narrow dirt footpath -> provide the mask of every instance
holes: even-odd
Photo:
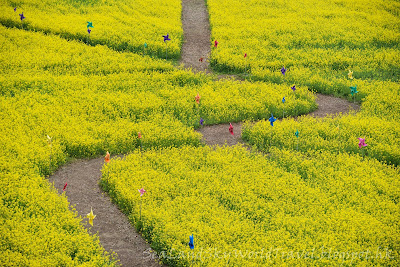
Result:
[[[203,127],[198,130],[203,136],[203,142],[207,145],[223,145],[225,144],[230,146],[235,145],[239,143],[243,143],[241,136],[241,131],[242,123],[241,122],[237,123],[232,123],[234,135],[231,135],[229,131],[229,124],[223,124],[207,126]],[[332,115],[341,113],[346,115],[351,110],[357,111],[361,108],[358,104],[352,103],[344,99],[326,95],[318,94],[316,101],[318,105],[318,109],[313,112],[309,113],[308,116],[320,117],[324,117],[328,115]]]
[[[194,69],[192,71],[209,71],[209,58],[211,49],[210,36],[210,28],[208,12],[204,0],[182,0],[182,25],[184,34],[183,35],[183,42],[181,54],[181,59],[180,63],[183,63],[185,67]],[[202,63],[199,58],[204,58]]]
[[[127,217],[112,203],[110,198],[100,188],[98,184],[101,176],[101,169],[105,159],[103,158],[88,160],[80,160],[62,167],[53,175],[48,179],[58,190],[61,195],[64,183],[68,183],[66,194],[70,203],[74,205],[79,215],[86,221],[85,216],[89,213],[91,208],[96,216],[94,220],[94,226],[90,228],[86,225],[91,233],[98,233],[101,244],[108,252],[116,252],[121,265],[126,267],[137,266],[160,266],[151,252],[150,254],[150,247],[142,237],[129,222]],[[182,20],[184,35],[184,42],[182,48],[182,55],[181,62],[186,67],[190,67],[195,71],[208,71],[209,65],[208,58],[210,54],[210,29],[207,11],[204,0],[182,0]],[[198,59],[203,58],[203,63]]]
[[[149,251],[150,247],[142,237],[129,222],[127,217],[111,201],[110,197],[99,188],[99,182],[101,175],[101,169],[104,163],[104,158],[86,160],[78,160],[61,168],[53,175],[49,178],[49,182],[54,184],[60,195],[66,182],[68,184],[66,188],[65,193],[70,203],[74,205],[79,215],[84,219],[83,223],[92,234],[98,234],[101,245],[109,252],[113,251],[117,253],[121,266],[132,266],[143,267],[160,266],[151,255]],[[90,212],[91,208],[96,216],[91,227],[87,222],[86,215]]]
[[[91,208],[96,216],[93,227],[90,228],[86,225],[91,233],[98,233],[101,244],[108,252],[116,252],[121,265],[126,267],[137,266],[160,266],[151,252],[150,254],[150,246],[129,222],[127,217],[112,203],[110,198],[100,188],[98,184],[101,176],[101,169],[105,159],[103,158],[88,160],[80,160],[62,167],[53,175],[48,179],[58,190],[61,195],[64,183],[68,183],[66,194],[70,203],[74,205],[79,215],[86,221],[85,216],[89,213]],[[210,29],[207,11],[204,0],[182,0],[182,20],[184,35],[184,39],[181,62],[186,67],[190,67],[195,71],[207,71],[209,67],[208,58],[210,54]],[[198,59],[203,58],[203,63]]]
[[[332,96],[327,95],[317,94],[317,98],[316,101],[318,105],[318,109],[308,114],[309,116],[320,117],[324,117],[328,115],[333,115],[341,113],[343,114],[347,114],[351,110],[355,111],[359,111],[360,109],[360,105],[355,103],[350,102],[344,99]]]

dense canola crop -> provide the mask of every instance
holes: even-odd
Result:
[[[376,158],[380,161],[398,165],[400,164],[400,143],[399,134],[400,124],[395,121],[384,120],[378,117],[365,117],[361,114],[353,114],[334,118],[328,117],[323,119],[304,116],[297,119],[289,119],[276,122],[272,128],[268,121],[260,121],[256,123],[246,123],[243,128],[242,137],[252,145],[265,152],[269,152],[270,148],[278,148],[302,151],[318,151],[322,150],[334,153],[342,153],[359,154],[360,156]],[[358,138],[364,138],[368,146],[360,148]],[[298,130],[298,136],[295,135]]]
[[[178,58],[182,39],[180,1],[121,1],[113,0],[69,1],[1,1],[0,7],[0,129],[3,134],[0,147],[0,265],[12,266],[35,265],[61,265],[106,266],[115,264],[111,256],[105,255],[96,237],[90,236],[74,213],[68,210],[67,198],[58,195],[44,177],[72,158],[94,157],[109,151],[113,154],[136,151],[124,161],[112,161],[103,171],[103,186],[149,240],[165,262],[181,265],[190,263],[220,266],[225,263],[241,265],[317,263],[398,264],[398,170],[381,162],[398,164],[399,152],[398,132],[399,100],[399,60],[396,1],[374,1],[370,9],[352,1],[327,2],[307,1],[295,2],[250,1],[245,2],[208,0],[213,36],[221,44],[212,51],[212,65],[219,70],[249,71],[253,79],[267,82],[253,82],[228,80],[216,81],[203,74],[194,74],[158,58]],[[325,120],[305,119],[277,122],[273,128],[263,122],[245,128],[245,136],[250,142],[271,155],[270,159],[257,154],[250,154],[243,148],[216,148],[200,147],[200,135],[193,131],[202,119],[208,124],[248,120],[304,114],[316,108],[315,99],[307,87],[323,92],[348,96],[354,83],[360,88],[355,101],[364,101],[361,114]],[[369,147],[362,151],[358,149],[356,137],[365,137]],[[192,260],[187,253],[201,250],[205,252],[204,257]],[[195,235],[195,250],[191,252],[187,245],[189,234]],[[141,202],[136,190],[142,187],[148,189]],[[89,35],[86,27],[87,21],[93,22],[94,27]],[[335,258],[325,253],[329,250],[342,253]],[[354,80],[347,78],[348,67],[354,71]],[[289,69],[284,77],[279,70],[283,65]],[[168,32],[172,41],[163,42],[162,37]],[[347,9],[356,20],[341,14]],[[217,251],[229,253],[230,257],[215,255]],[[272,27],[266,29],[256,24],[265,22]],[[22,11],[26,18],[22,23],[18,15]],[[271,16],[264,19],[266,5]],[[293,134],[297,128],[300,132],[299,140]],[[289,88],[294,84],[298,85],[295,93]],[[263,257],[253,256],[264,249]],[[375,257],[366,258],[365,250]],[[300,151],[294,151],[298,140]],[[352,31],[343,31],[351,24]],[[334,132],[338,124],[340,134]],[[315,4],[321,12],[315,13]],[[250,14],[251,20],[242,20]]]
[[[213,40],[218,40],[218,47],[212,49],[211,63],[214,68],[221,71],[249,72],[253,78],[274,82],[304,85],[323,93],[346,96],[350,94],[349,86],[363,83],[367,80],[398,81],[400,76],[400,33],[398,29],[400,4],[396,1],[370,1],[367,6],[364,1],[337,0],[320,1],[312,0],[290,1],[261,1],[257,0],[241,1],[207,0]],[[357,98],[361,99],[367,94],[377,89],[376,86],[364,86]],[[348,81],[347,74],[349,69],[353,70],[354,81]],[[288,70],[285,76],[281,75],[280,70],[284,65]]]
[[[143,134],[143,146],[175,146],[181,143],[199,145],[199,135],[171,115],[154,112],[142,113],[141,111],[154,108],[150,104],[137,111],[140,99],[114,98],[101,85],[107,81],[103,80],[95,85],[90,82],[100,77],[95,74],[88,76],[76,74],[74,67],[60,64],[56,70],[41,68],[48,62],[41,60],[46,56],[56,61],[61,56],[44,47],[47,42],[50,46],[57,37],[50,38],[37,33],[22,32],[2,28],[2,40],[5,45],[7,40],[16,43],[18,38],[22,42],[26,37],[26,43],[31,42],[31,47],[25,45],[26,50],[19,55],[18,46],[10,47],[6,45],[2,46],[2,57],[8,64],[2,67],[4,71],[1,80],[2,95],[0,101],[1,111],[1,131],[4,135],[0,142],[1,154],[1,172],[0,205],[1,209],[0,250],[0,266],[27,266],[42,265],[51,266],[64,265],[103,266],[114,265],[109,256],[104,255],[104,250],[99,244],[97,237],[89,235],[74,212],[69,211],[66,197],[58,195],[44,177],[66,162],[69,157],[91,157],[104,153],[107,149],[113,153],[127,152],[139,146],[137,134],[141,130]],[[145,119],[130,118],[127,110],[112,101],[125,100],[124,106],[130,108],[133,116],[144,116]],[[35,46],[41,46],[42,53],[33,53]],[[14,34],[14,38],[3,38],[5,32]],[[128,78],[129,71],[118,79]],[[114,63],[119,60],[118,53],[115,53]],[[74,44],[80,49],[86,46]],[[63,49],[75,47],[66,45]],[[141,98],[145,98],[145,94],[141,92]],[[52,139],[50,144],[47,135]],[[106,59],[108,54],[103,52]],[[115,91],[116,96],[121,92]],[[94,51],[99,48],[90,48]]]
[[[123,159],[113,160],[103,168],[102,186],[151,243],[160,260],[173,265],[214,266],[233,265],[244,266],[287,265],[360,264],[397,264],[399,259],[399,243],[400,237],[397,227],[400,218],[398,209],[400,178],[398,171],[373,159],[362,159],[359,155],[337,154],[325,151],[305,153],[274,149],[270,159],[259,153],[249,152],[245,147],[185,147],[147,151],[143,153],[136,151]],[[194,250],[189,249],[189,235],[194,235]],[[141,197],[138,191],[143,187],[147,192]],[[389,255],[379,256],[382,251],[389,251]]]
[[[68,42],[60,38],[47,36],[3,28],[1,37],[3,42],[1,59],[6,63],[1,66],[5,75],[0,78],[2,96],[13,97],[23,93],[34,94],[65,101],[64,105],[73,107],[74,97],[88,98],[83,106],[75,107],[69,112],[82,113],[92,113],[89,119],[95,121],[128,117],[134,121],[141,120],[155,113],[171,114],[188,126],[199,126],[200,115],[205,120],[206,124],[264,118],[272,112],[279,116],[284,110],[287,115],[304,114],[316,108],[313,95],[305,88],[300,87],[293,95],[290,89],[280,85],[225,80],[216,82],[204,74],[194,74],[186,70],[174,69],[170,63],[133,54],[116,52],[102,46],[92,48],[75,42]],[[90,102],[95,106],[93,112],[87,109]],[[201,98],[198,105],[194,100],[197,93]],[[281,101],[285,95],[287,100],[284,105]],[[63,103],[57,105],[62,107]]]
[[[105,254],[96,236],[91,236],[83,226],[82,220],[69,210],[69,204],[65,196],[59,196],[45,178],[70,157],[92,157],[109,150],[115,153],[128,151],[138,146],[137,131],[144,131],[145,145],[152,146],[179,145],[180,142],[186,143],[199,144],[199,136],[175,118],[167,114],[154,114],[143,120],[131,119],[127,116],[121,118],[118,105],[114,108],[111,100],[99,83],[92,89],[90,80],[102,77],[97,73],[90,74],[89,66],[95,68],[97,61],[84,68],[88,73],[79,73],[79,66],[66,64],[77,51],[110,59],[108,49],[94,48],[87,50],[84,44],[71,44],[56,37],[52,37],[37,33],[22,32],[14,29],[6,29],[1,27],[1,50],[2,64],[0,108],[0,126],[3,137],[0,142],[1,155],[0,168],[0,266],[115,266],[115,260]],[[56,51],[51,50],[59,46],[70,51],[68,56],[64,52],[64,58]],[[120,53],[114,53],[114,63],[120,59]],[[74,55],[75,60],[80,60],[78,55]],[[121,79],[130,76],[126,73]],[[65,63],[56,64],[58,60]],[[160,65],[159,61],[152,66]]]
[[[183,32],[180,18],[181,14],[181,8],[180,1],[174,0],[166,2],[161,0],[138,0],[132,1],[110,0],[62,0],[58,1],[52,0],[45,0],[15,1],[5,0],[0,2],[0,23],[9,27],[16,27],[28,30],[40,31],[59,35],[64,38],[80,40],[91,45],[103,44],[116,50],[127,50],[132,52],[165,58],[167,53],[168,58],[179,59]],[[165,43],[162,36],[168,34],[171,40]],[[87,31],[87,22],[92,22],[91,33]],[[19,15],[23,12],[25,19],[21,20]]]
[[[217,39],[219,43],[212,51],[212,63],[216,69],[238,71],[248,70],[253,79],[259,79],[282,83],[306,85],[311,89],[324,93],[345,96],[353,101],[362,101],[362,112],[356,116],[343,116],[339,120],[326,119],[322,122],[314,119],[305,119],[298,121],[284,121],[276,127],[270,127],[267,122],[260,122],[250,129],[250,123],[244,133],[245,138],[260,149],[267,151],[272,146],[296,149],[298,140],[300,150],[321,149],[359,153],[363,152],[380,160],[398,164],[398,119],[400,115],[400,87],[398,82],[400,75],[400,33],[397,26],[400,21],[398,14],[399,4],[395,1],[374,1],[365,6],[363,1],[318,1],[308,0],[292,2],[284,1],[234,1],[208,0],[213,39]],[[364,151],[357,148],[357,137],[366,137],[370,145]],[[352,96],[350,86],[357,86],[357,93]],[[296,130],[300,130],[300,139],[295,138]],[[280,69],[284,66],[287,70],[283,76]],[[335,130],[339,125],[340,131]]]
[[[374,89],[363,99],[362,108],[362,114],[367,117],[375,117],[382,118],[388,120],[397,121],[400,116],[400,82],[375,82],[376,86],[370,87]]]
[[[189,264],[211,266],[231,265],[256,266],[272,264],[305,265],[341,264],[350,265],[397,265],[399,258],[399,233],[396,226],[399,222],[399,177],[398,168],[384,163],[398,165],[400,146],[398,141],[399,125],[396,121],[399,115],[399,55],[398,44],[399,34],[393,26],[399,19],[385,13],[397,13],[394,1],[372,3],[373,9],[363,8],[353,1],[332,2],[302,1],[298,2],[264,1],[228,1],[208,0],[213,38],[219,42],[217,47],[212,48],[212,64],[215,69],[223,71],[248,71],[253,79],[276,82],[287,88],[294,84],[307,86],[321,92],[350,97],[350,86],[359,85],[355,101],[363,101],[362,111],[358,114],[321,119],[303,117],[275,122],[273,127],[266,121],[245,124],[243,137],[266,154],[250,153],[243,148],[200,148],[186,147],[134,153],[121,161],[113,161],[103,169],[102,185],[148,239],[162,261],[167,263],[181,265]],[[195,238],[195,247],[192,251],[187,244],[192,233]],[[360,149],[358,145],[361,136],[369,146]],[[148,192],[140,198],[138,188],[145,188]],[[283,65],[288,69],[284,76],[280,70]],[[348,75],[349,67],[353,72],[353,80]],[[346,16],[344,10],[357,17]],[[376,12],[377,16],[366,16]]]
[[[98,237],[89,235],[83,225],[82,219],[78,218],[76,213],[69,210],[69,204],[65,195],[59,196],[45,178],[39,174],[39,170],[28,163],[29,159],[21,157],[13,158],[7,152],[0,156],[1,163],[0,171],[0,266],[7,266],[117,266],[111,256],[107,255],[99,243]],[[18,150],[17,143],[13,143],[13,148],[1,146],[3,152],[10,150]],[[44,160],[46,155],[42,156],[36,154],[38,160]],[[34,149],[30,153],[35,154]]]
[[[145,150],[150,148],[200,144],[200,136],[192,127],[199,127],[200,116],[207,124],[267,117],[272,111],[280,113],[283,107],[287,114],[306,113],[315,108],[314,97],[306,88],[300,88],[296,96],[288,97],[288,105],[282,106],[281,100],[283,92],[289,93],[290,89],[278,85],[227,80],[216,82],[203,74],[195,74],[182,69],[176,69],[168,62],[146,56],[116,51],[104,46],[91,47],[77,41],[68,41],[56,36],[1,27],[0,80],[0,127],[3,137],[0,141],[2,156],[0,163],[2,186],[0,190],[2,215],[0,262],[5,265],[18,265],[42,263],[44,257],[47,265],[68,264],[104,265],[109,263],[109,257],[105,256],[95,237],[89,236],[73,213],[68,211],[68,201],[63,197],[59,197],[44,178],[71,158],[94,157],[109,151],[113,154],[126,153],[140,147]],[[198,105],[194,99],[197,93],[202,96]],[[138,131],[143,136],[138,140]],[[27,237],[35,242],[26,242]],[[51,138],[51,146],[47,137]]]

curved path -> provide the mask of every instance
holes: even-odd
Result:
[[[68,183],[65,193],[69,201],[83,219],[83,223],[88,227],[86,216],[92,207],[95,217],[93,227],[88,228],[89,232],[98,234],[102,246],[108,251],[116,252],[122,266],[160,266],[155,257],[150,251],[150,247],[130,224],[127,217],[112,203],[110,198],[100,189],[98,184],[101,176],[101,169],[104,162],[104,157],[96,159],[88,160],[78,160],[62,167],[53,175],[49,179],[61,195],[64,184]],[[203,0],[182,0],[182,21],[184,33],[184,39],[181,62],[187,67],[191,67],[195,71],[203,71],[210,72],[208,59],[210,52],[210,29],[207,10]],[[204,142],[209,145],[234,145],[241,141],[241,123],[234,123],[234,137],[228,131],[228,125],[217,125],[204,127],[198,131],[203,134]],[[328,114],[345,113],[351,109],[356,110],[360,107],[345,100],[329,96],[319,95],[317,101],[320,108],[311,114],[318,117],[322,117]],[[203,62],[198,61],[200,57],[204,58]]]
[[[84,226],[93,234],[97,233],[102,246],[109,252],[116,252],[122,266],[140,266],[144,267],[149,266],[160,266],[154,257],[150,253],[150,246],[129,222],[127,217],[111,201],[110,197],[99,188],[99,182],[101,175],[101,169],[104,163],[104,157],[100,158],[87,160],[78,160],[62,167],[49,178],[49,182],[54,183],[54,186],[61,195],[65,183],[68,183],[65,193],[70,203],[74,205],[78,213],[83,219]],[[90,213],[91,207],[96,217],[93,222],[93,228],[87,223],[86,214]]]
[[[207,145],[234,145],[239,143],[243,143],[241,136],[241,129],[242,123],[240,122],[238,123],[232,123],[234,130],[234,136],[231,135],[228,130],[229,128],[229,124],[223,124],[208,126],[203,127],[198,130],[203,136],[203,142]],[[360,108],[359,105],[347,101],[347,100],[327,95],[317,94],[317,98],[316,101],[318,105],[318,109],[313,112],[309,113],[308,116],[320,117],[324,117],[328,115],[341,113],[345,114],[352,110],[357,112]]]

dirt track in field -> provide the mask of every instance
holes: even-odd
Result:
[[[182,0],[182,17],[183,35],[184,39],[182,44],[181,59],[180,63],[184,64],[185,67],[194,69],[192,71],[204,71],[209,72],[209,57],[211,52],[210,27],[208,15],[208,12],[205,5],[204,0]],[[199,60],[202,58],[202,62]]]
[[[74,205],[79,214],[84,220],[85,227],[93,234],[97,233],[102,246],[109,252],[113,251],[117,253],[119,259],[122,266],[130,266],[143,267],[160,266],[155,259],[150,253],[150,246],[135,229],[129,222],[127,217],[111,201],[108,195],[101,190],[98,184],[101,176],[101,169],[104,163],[104,157],[100,158],[87,160],[78,160],[61,168],[53,175],[49,178],[49,182],[54,184],[60,195],[66,182],[68,184],[65,193],[70,203]],[[91,207],[96,216],[91,227],[87,222],[86,215],[90,212]]]
[[[100,188],[98,184],[101,176],[101,169],[104,163],[104,157],[88,160],[78,160],[59,169],[49,180],[61,194],[64,183],[68,183],[66,194],[70,203],[74,205],[79,215],[84,219],[91,208],[96,216],[93,227],[88,228],[87,219],[83,222],[91,233],[97,233],[103,247],[109,252],[113,251],[117,253],[121,266],[160,266],[150,251],[150,246],[130,224],[127,217],[112,203],[110,198]],[[210,30],[207,10],[203,0],[182,0],[182,21],[184,33],[184,39],[181,62],[187,67],[191,67],[195,71],[203,71],[210,72],[208,60],[210,53]],[[241,123],[233,123],[234,131],[233,137],[228,131],[229,125],[224,124],[204,127],[198,130],[203,134],[203,141],[208,145],[234,145],[241,142]],[[359,106],[342,99],[318,94],[317,102],[320,108],[309,115],[323,117],[329,114],[346,113],[351,109],[358,110]],[[203,62],[198,61],[202,57],[204,58]]]
[[[234,135],[231,135],[229,131],[229,124],[223,124],[208,126],[206,126],[198,130],[203,136],[203,142],[208,145],[235,145],[239,143],[243,143],[241,136],[241,129],[242,123],[240,122],[238,123],[232,123]],[[332,115],[341,113],[345,114],[352,110],[357,111],[361,108],[359,105],[347,101],[347,100],[327,95],[317,94],[317,97],[316,101],[318,105],[318,109],[313,112],[309,113],[308,116],[320,117],[324,117],[328,115]]]

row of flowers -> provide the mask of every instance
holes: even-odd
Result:
[[[202,74],[194,74],[188,71],[172,69],[172,65],[160,61],[123,53],[118,53],[103,47],[89,47],[85,45],[66,41],[57,37],[45,36],[39,33],[22,32],[15,29],[4,29],[1,36],[5,44],[2,48],[2,56],[7,63],[2,69],[9,75],[0,78],[2,85],[1,93],[6,96],[14,96],[24,92],[46,94],[49,102],[57,102],[57,106],[66,106],[67,111],[72,114],[90,114],[89,121],[103,121],[128,118],[134,121],[142,120],[155,113],[164,113],[171,114],[186,125],[200,127],[200,118],[207,124],[269,117],[271,112],[279,116],[297,115],[307,113],[316,108],[314,97],[305,87],[297,87],[296,93],[282,85],[254,82],[242,82],[230,80],[216,81]],[[194,98],[198,93],[202,97],[198,104]],[[83,105],[76,105],[76,101],[83,101]],[[108,66],[114,66],[115,70],[110,71]],[[19,45],[17,40],[22,40],[23,46]],[[46,48],[45,52],[37,47]],[[59,46],[64,50],[61,55]],[[126,69],[122,66],[133,66]],[[286,101],[282,103],[284,96]]]
[[[179,0],[169,1],[167,6],[163,0],[136,1],[124,2],[119,0],[103,1],[70,1],[66,0],[58,1],[51,0],[15,1],[6,0],[0,3],[0,23],[8,27],[16,27],[26,30],[40,31],[59,35],[67,39],[75,39],[93,46],[101,44],[116,50],[133,52],[154,57],[165,58],[168,51],[168,58],[179,58],[183,32],[181,24],[181,5]],[[168,33],[171,40],[165,44],[163,37]]]
[[[385,162],[396,165],[400,164],[400,141],[397,137],[399,132],[399,123],[395,121],[387,120],[377,117],[364,117],[363,114],[352,114],[340,116],[335,118],[328,117],[326,118],[301,117],[297,119],[287,119],[274,124],[272,128],[269,121],[260,121],[256,123],[249,122],[243,125],[242,137],[252,145],[263,151],[267,152],[272,148],[290,149],[305,152],[311,150],[322,150],[337,153],[359,154],[361,156],[375,158],[382,162]],[[368,146],[360,145],[360,138],[364,141]]]
[[[399,175],[397,171],[373,159],[364,159],[356,155],[313,152],[305,153],[277,149],[271,150],[270,159],[257,152],[250,152],[244,147],[184,147],[178,148],[167,148],[159,150],[137,151],[122,159],[112,160],[103,167],[102,186],[142,233],[150,242],[156,256],[165,263],[178,266],[209,266],[236,265],[256,266],[278,264],[299,265],[322,264],[397,264],[399,259],[398,248],[400,237],[396,226],[399,222],[397,203],[399,199]],[[387,257],[377,257],[375,252],[388,250]],[[341,253],[330,257],[322,252],[328,250]],[[370,258],[359,257],[359,253],[370,251]]]
[[[365,80],[398,81],[400,74],[400,56],[398,44],[400,39],[400,33],[395,26],[400,21],[396,11],[397,5],[395,1],[375,1],[368,9],[348,0],[339,2],[335,1],[318,2],[307,0],[292,2],[261,1],[255,0],[246,1],[234,0],[229,2],[218,0],[206,0],[210,16],[212,39],[218,41],[218,45],[212,49],[211,64],[216,70],[248,73],[252,78],[271,82],[303,85],[322,93],[346,96],[350,99],[350,86],[359,85],[361,89],[355,100],[361,101],[368,93],[376,91],[377,86],[368,84]],[[350,83],[345,75],[350,68],[353,72],[355,80]],[[284,78],[279,71],[283,65],[289,70]],[[385,90],[390,89],[391,84],[387,82]]]

